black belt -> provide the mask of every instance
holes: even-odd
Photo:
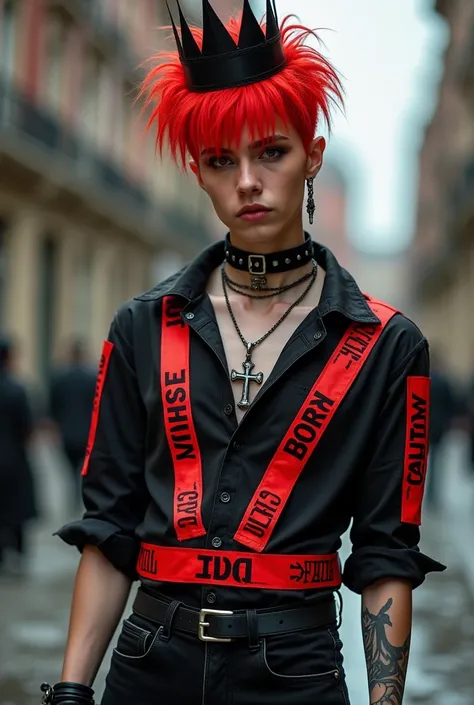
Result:
[[[259,636],[266,636],[319,627],[336,623],[336,609],[333,596],[329,595],[314,603],[303,607],[289,608],[276,610],[232,611],[206,609],[198,610],[176,603],[173,611],[173,604],[149,595],[140,588],[133,604],[133,610],[136,614],[161,624],[168,620],[172,611],[172,627],[187,632],[195,634],[203,641],[229,641],[236,638],[249,636],[249,613],[252,621],[256,620],[256,631]]]

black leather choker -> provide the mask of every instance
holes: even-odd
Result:
[[[251,288],[257,290],[263,288],[267,282],[267,275],[281,273],[296,269],[309,263],[313,257],[313,244],[309,235],[307,235],[304,243],[294,248],[264,255],[252,253],[237,248],[232,245],[227,235],[225,243],[225,259],[227,263],[236,269],[248,272],[251,277]]]

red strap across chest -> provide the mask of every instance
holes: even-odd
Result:
[[[389,321],[398,312],[388,305],[367,297],[369,306],[380,320],[380,324],[352,323],[316,381],[280,444],[250,502],[234,538],[238,542],[258,552],[264,551],[300,475],[344,398],[353,384]],[[161,378],[166,433],[173,458],[175,478],[174,507],[174,525],[179,541],[206,534],[201,518],[202,490],[202,473],[200,453],[192,418],[189,381],[189,329],[180,316],[180,304],[170,297],[163,299]]]
[[[259,552],[264,550],[300,475],[322,437],[335,413],[354,382],[385,327],[396,311],[384,305],[372,303],[371,307],[380,320],[382,324],[369,324],[353,323],[333,353],[308,395],[274,455],[248,507],[234,538],[238,542]]]
[[[173,520],[177,537],[180,541],[205,535],[206,531],[202,522],[201,511],[203,495],[202,468],[201,456],[194,425],[191,407],[190,390],[190,351],[189,328],[181,318],[181,303],[172,297],[164,297],[163,302],[161,340],[161,391],[163,407],[165,431],[173,460],[175,481],[174,485]]]
[[[115,345],[109,341],[104,341],[103,346],[96,383],[95,393],[88,439],[83,466],[80,474],[83,476],[88,475],[90,459],[94,445],[98,426],[100,405],[101,400],[111,355]]]

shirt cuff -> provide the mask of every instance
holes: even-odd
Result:
[[[58,536],[69,545],[76,546],[81,552],[87,544],[97,547],[117,570],[122,572],[133,580],[138,579],[136,568],[140,545],[138,540],[123,533],[120,528],[109,522],[93,518],[87,518],[65,525],[53,534]]]
[[[355,550],[347,560],[344,567],[343,576],[343,583],[351,590],[360,595],[363,589],[376,581],[388,578],[410,580],[414,589],[420,586],[429,572],[443,572],[447,567],[415,549],[405,548],[390,548],[366,546]]]

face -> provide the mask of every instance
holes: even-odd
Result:
[[[257,141],[251,139],[248,130],[244,129],[239,145],[223,146],[217,155],[215,149],[203,150],[197,163],[193,162],[191,166],[201,187],[208,193],[217,215],[230,231],[233,244],[244,248],[250,244],[258,244],[262,253],[266,248],[270,252],[277,242],[280,249],[293,246],[301,240],[302,214],[305,179],[316,176],[322,164],[325,141],[321,137],[314,140],[307,151],[297,133],[292,127],[287,127],[280,121],[276,121],[275,133]]]

